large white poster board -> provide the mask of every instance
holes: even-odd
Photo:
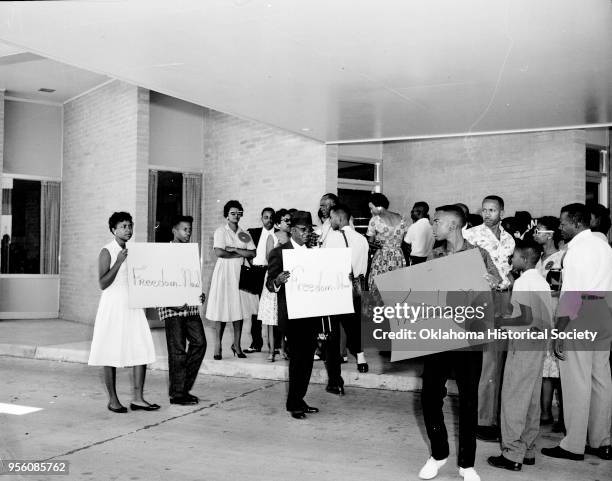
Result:
[[[198,248],[198,243],[137,243],[129,242],[128,247],[127,266],[128,272],[129,304],[130,308],[193,305],[199,305],[202,291],[202,279]]]
[[[291,275],[285,287],[288,316],[291,319],[341,314],[354,312],[352,296],[352,285],[349,279],[349,275],[351,271],[351,249],[347,248],[339,249],[282,249],[284,270],[289,271]]]

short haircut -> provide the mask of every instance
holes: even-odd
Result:
[[[415,202],[414,207],[415,208],[419,208],[423,209],[424,213],[424,215],[427,215],[429,211],[429,206],[427,202],[423,201],[422,201]]]
[[[592,231],[596,232],[600,232],[606,235],[610,229],[612,224],[610,216],[610,209],[609,209],[601,204],[597,204],[590,207],[590,213],[598,220],[598,225],[591,228]]]
[[[521,255],[525,257],[529,265],[535,266],[540,259],[542,252],[542,247],[534,241],[529,241],[517,240],[515,247],[515,251],[519,251]]]
[[[467,205],[463,203],[457,203],[453,205],[455,205],[459,207],[463,210],[465,215],[467,216],[469,213],[469,209]]]
[[[369,201],[371,203],[376,207],[382,207],[386,209],[388,208],[390,204],[388,198],[384,195],[380,193],[374,193],[370,194]]]
[[[457,218],[459,227],[463,227],[466,222],[465,214],[461,208],[455,205],[444,205],[436,208],[436,212],[443,212],[447,214],[451,214]]]
[[[561,209],[561,214],[566,213],[570,221],[575,224],[580,224],[584,227],[589,228],[590,226],[590,213],[585,205],[580,203],[573,203],[563,206]]]
[[[187,224],[193,225],[193,216],[177,215],[173,217],[172,222],[172,228],[173,228],[177,227],[181,222],[189,223]]]
[[[282,218],[286,216],[291,214],[287,209],[283,208],[282,208],[275,212],[275,213],[273,217],[273,222],[276,224],[280,224]]]
[[[130,221],[133,225],[133,220],[131,215],[127,212],[121,211],[119,212],[114,212],[110,217],[108,221],[109,229],[112,234],[112,229],[115,229],[118,224],[125,221]]]
[[[336,212],[339,216],[344,218],[345,216],[347,223],[350,218],[351,218],[351,214],[350,210],[348,206],[344,204],[337,204],[330,208],[332,209],[329,210]]]
[[[504,201],[500,196],[494,195],[488,195],[483,199],[483,203],[488,200],[494,201],[497,202],[500,207],[500,210],[504,210]]]
[[[232,208],[236,208],[242,211],[243,211],[243,208],[240,202],[236,200],[230,200],[224,205],[223,212],[223,216],[226,217],[229,215],[229,210]]]
[[[264,213],[267,212],[271,212],[273,218],[275,214],[275,210],[271,207],[264,207],[261,212],[261,216],[263,217]]]
[[[331,200],[334,205],[339,203],[339,199],[336,194],[331,193],[327,193],[322,196],[322,200],[324,199]]]

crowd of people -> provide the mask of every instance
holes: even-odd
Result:
[[[263,208],[260,227],[243,230],[239,224],[244,209],[236,199],[226,203],[222,212],[227,222],[214,231],[214,252],[217,258],[208,294],[205,317],[215,324],[214,360],[222,359],[221,341],[226,323],[233,323],[233,355],[245,359],[249,353],[263,350],[263,325],[267,332],[268,361],[274,362],[277,356],[289,360],[289,381],[286,408],[295,420],[319,410],[304,402],[315,357],[324,357],[328,377],[327,392],[344,395],[342,333],[361,373],[369,372],[361,340],[361,292],[376,289],[376,275],[476,248],[481,254],[494,301],[496,326],[530,323],[544,329],[554,326],[562,331],[580,321],[581,309],[598,309],[612,323],[605,293],[612,291],[612,251],[607,236],[611,223],[609,210],[601,205],[568,204],[560,209],[560,216],[548,215],[535,219],[527,212],[518,212],[512,217],[504,217],[504,200],[495,194],[485,197],[477,215],[461,203],[437,207],[431,220],[427,202],[414,203],[409,219],[391,210],[389,200],[381,193],[372,193],[369,200],[371,216],[365,237],[354,229],[350,209],[333,194],[324,194],[320,201],[320,225],[315,227],[310,213],[302,210]],[[448,377],[455,377],[459,392],[459,438],[458,463],[460,475],[467,481],[480,480],[475,470],[476,440],[501,442],[501,454],[488,459],[489,465],[515,471],[535,463],[535,442],[542,424],[553,424],[553,430],[566,434],[558,446],[540,451],[546,456],[581,461],[586,453],[612,460],[612,376],[610,370],[610,337],[602,344],[596,349],[578,342],[504,341],[491,343],[481,350],[446,351],[424,357],[422,404],[431,455],[419,473],[421,479],[433,479],[449,457],[448,438],[442,411]],[[130,215],[122,212],[111,215],[109,227],[114,239],[102,249],[99,258],[99,282],[103,292],[97,312],[89,364],[103,366],[111,412],[126,412],[115,392],[115,367],[135,366],[132,410],[157,410],[160,406],[143,400],[145,367],[156,358],[144,311],[127,307],[126,244],[131,237],[133,223]],[[304,319],[294,322],[289,318],[284,287],[292,274],[283,268],[283,249],[351,248],[351,279],[355,313]],[[198,306],[159,307],[160,318],[165,322],[168,348],[170,403],[195,405],[199,399],[190,393],[207,347]],[[192,218],[179,216],[173,224],[174,243],[190,241]],[[251,345],[243,351],[241,344],[243,320],[251,318]],[[556,422],[553,418],[553,398],[556,391],[559,408]]]

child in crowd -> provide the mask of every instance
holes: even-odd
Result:
[[[512,260],[513,267],[521,272],[521,276],[515,281],[511,301],[513,308],[512,318],[500,319],[501,327],[509,326],[512,330],[522,331],[525,337],[520,339],[510,339],[504,373],[501,400],[501,418],[502,452],[500,456],[488,457],[488,463],[495,467],[517,471],[521,470],[523,464],[531,465],[535,463],[535,442],[539,432],[540,412],[540,397],[542,381],[542,372],[546,348],[546,339],[531,338],[530,334],[537,335],[552,328],[552,299],[550,287],[544,278],[535,268],[541,254],[541,246],[534,242],[521,242],[515,248]]]

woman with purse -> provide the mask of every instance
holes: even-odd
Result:
[[[239,201],[231,200],[224,205],[223,214],[227,221],[226,225],[220,227],[215,230],[213,247],[217,259],[211,281],[205,318],[215,322],[215,334],[214,359],[219,361],[222,357],[221,342],[226,323],[231,322],[233,326],[234,342],[231,347],[234,355],[240,358],[247,358],[240,347],[243,319],[258,313],[258,296],[240,289],[240,279],[242,266],[248,267],[248,260],[256,256],[256,247],[251,237],[237,225],[243,214],[243,208]]]

